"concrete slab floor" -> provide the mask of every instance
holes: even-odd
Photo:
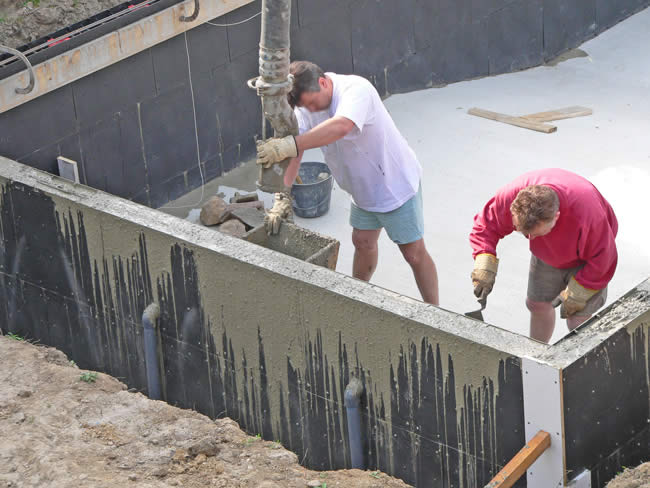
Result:
[[[595,184],[612,205],[618,217],[620,226],[618,238],[619,265],[609,288],[608,304],[618,298],[650,275],[650,230],[648,214],[650,186],[650,148],[647,137],[650,132],[650,69],[646,49],[650,42],[650,9],[646,9],[579,47],[587,54],[525,71],[388,97],[385,103],[397,125],[417,154],[424,169],[422,182],[425,210],[425,242],[438,267],[442,308],[462,313],[477,308],[469,277],[473,264],[468,239],[474,216],[499,187],[523,172],[546,167],[561,167],[585,176]],[[525,307],[529,254],[527,242],[522,236],[513,234],[500,243],[498,251],[501,262],[495,289],[490,296],[484,316],[489,323],[527,336],[529,315]],[[544,134],[467,115],[467,109],[477,107],[512,115],[520,115],[562,108],[576,105],[593,108],[592,116],[553,122],[559,128],[555,134]],[[335,186],[329,213],[317,219],[295,219],[299,225],[340,239],[341,247],[337,271],[351,274],[353,251],[350,236],[348,195]],[[236,189],[250,191],[255,190],[256,169],[253,161],[160,209],[183,218],[220,190],[230,196]],[[420,298],[412,273],[394,244],[383,233],[380,239],[379,264],[371,283],[411,297]],[[552,342],[567,334],[565,322],[559,316]],[[307,151],[304,160],[323,161],[320,150]],[[268,207],[272,204],[271,195],[264,195]],[[199,212],[193,211],[189,218],[196,219]]]

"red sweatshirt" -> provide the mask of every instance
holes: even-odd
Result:
[[[613,276],[617,263],[617,252],[615,242],[618,226],[617,219],[610,205],[589,181],[573,173],[560,169],[545,169],[526,173],[500,189],[479,214],[475,216],[473,229],[470,235],[470,242],[473,249],[473,256],[483,253],[489,253],[496,256],[496,248],[498,241],[515,230],[510,211],[510,206],[520,190],[531,185],[542,185],[550,187],[558,194],[560,205],[560,217],[549,234],[530,240],[531,253],[547,264],[560,269],[572,268],[584,264],[583,268],[576,274],[575,279],[584,287],[596,290],[604,288]]]

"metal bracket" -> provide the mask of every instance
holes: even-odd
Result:
[[[0,45],[0,52],[7,53],[15,56],[21,59],[26,65],[28,70],[29,76],[29,81],[28,85],[24,88],[15,88],[15,92],[22,95],[30,93],[33,89],[35,85],[35,78],[32,65],[25,55],[19,51],[15,49],[10,48],[6,46]]]
[[[279,96],[284,95],[291,91],[294,79],[293,75],[289,74],[286,81],[278,83],[273,83],[265,82],[262,76],[252,78],[247,81],[247,86],[257,92],[258,96]]]
[[[199,0],[194,0],[194,9],[193,13],[189,16],[182,15],[180,18],[181,23],[182,22],[191,22],[195,20],[198,16],[200,9],[200,7]]]

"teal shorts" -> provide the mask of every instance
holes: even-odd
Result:
[[[353,228],[361,230],[374,230],[384,228],[391,240],[397,244],[406,244],[417,241],[423,238],[424,229],[423,214],[422,191],[420,184],[418,192],[409,200],[397,209],[386,213],[366,211],[358,207],[353,203],[351,204],[350,219],[350,223]]]

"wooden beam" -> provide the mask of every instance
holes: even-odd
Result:
[[[485,488],[511,488],[516,482],[537,459],[551,444],[551,438],[550,434],[544,431],[539,431],[512,459],[490,482]]]
[[[516,117],[489,111],[478,108],[472,108],[468,110],[468,114],[504,123],[544,133],[551,133],[556,131],[558,127],[551,125],[526,119],[522,117]]]
[[[573,106],[555,110],[527,115],[520,117],[535,122],[546,122],[565,119],[593,115],[593,110],[589,108],[578,106]]]

